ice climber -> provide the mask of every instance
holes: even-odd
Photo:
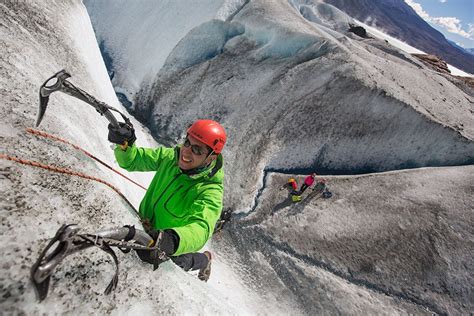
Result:
[[[297,184],[295,179],[294,178],[290,178],[289,180],[288,178],[288,184],[291,188],[293,192],[297,192]]]
[[[198,277],[205,282],[209,279],[211,268],[211,253],[207,251],[202,253],[198,252],[212,236],[215,225],[220,216],[223,205],[223,158],[221,153],[226,141],[226,134],[224,128],[217,122],[210,120],[196,120],[187,130],[187,135],[183,143],[173,148],[162,147],[154,148],[142,148],[135,145],[136,138],[133,126],[122,123],[118,129],[109,124],[109,132],[108,139],[117,145],[114,151],[116,159],[121,167],[129,171],[157,171],[139,207],[139,212],[147,232],[153,237],[159,248],[167,254],[173,262],[185,270],[199,270]],[[143,261],[153,264],[155,268],[162,262],[153,251],[136,251]]]
[[[312,173],[312,174],[307,176],[304,181],[304,182],[301,187],[298,193],[298,195],[302,195],[303,192],[314,183],[316,175],[316,173]]]

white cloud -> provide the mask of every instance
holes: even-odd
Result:
[[[473,36],[474,38],[474,24],[470,23],[468,25],[468,32],[472,38]]]
[[[462,29],[461,22],[458,18],[454,17],[433,17],[432,19],[431,17],[431,22],[440,26],[444,28],[449,32],[460,35],[466,38],[470,38],[471,37],[469,33]]]
[[[438,0],[442,3],[446,3],[448,1],[446,0]]]
[[[417,3],[412,0],[405,0],[406,3],[413,8],[418,15],[424,19],[429,21],[430,17],[428,13],[423,10],[422,6],[418,3]]]
[[[468,24],[468,31],[465,31],[462,27],[461,22],[458,18],[454,17],[431,17],[427,12],[423,10],[422,6],[418,3],[417,3],[412,0],[405,0],[406,3],[413,8],[418,15],[428,22],[435,24],[445,29],[451,33],[457,34],[463,37],[474,40],[474,24]],[[446,0],[440,0],[443,3],[448,1]]]

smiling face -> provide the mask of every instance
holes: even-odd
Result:
[[[180,149],[178,166],[183,170],[189,170],[201,167],[206,165],[217,157],[217,155],[213,154],[207,157],[210,151],[206,145],[195,138],[189,135],[188,134],[187,139]]]

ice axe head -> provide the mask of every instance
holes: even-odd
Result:
[[[61,70],[46,80],[41,86],[39,92],[39,98],[40,102],[39,106],[39,111],[36,123],[37,128],[41,122],[46,110],[49,99],[50,94],[56,91],[60,91],[62,89],[64,80],[70,77],[70,74],[65,71],[66,70]]]
[[[35,289],[38,300],[41,301],[45,299],[48,293],[51,276],[56,266],[70,253],[69,251],[73,246],[73,237],[78,233],[79,229],[78,225],[74,224],[69,224],[67,225],[62,225],[60,229],[56,233],[55,237],[51,239],[49,243],[43,251],[38,259],[32,267],[30,273],[30,279]]]

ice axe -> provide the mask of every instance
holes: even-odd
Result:
[[[129,225],[121,227],[104,230],[93,234],[79,234],[80,229],[78,225],[74,224],[66,224],[61,226],[54,236],[43,250],[35,263],[32,267],[30,273],[30,278],[35,289],[39,301],[45,300],[48,292],[50,281],[56,267],[67,257],[73,254],[91,247],[97,247],[111,255],[116,267],[115,275],[103,293],[108,294],[115,289],[118,282],[119,264],[118,259],[112,247],[119,248],[122,252],[127,253],[132,249],[144,251],[152,251],[153,256],[157,259],[164,261],[168,259],[166,253],[159,248],[158,244],[160,236],[158,236],[158,242],[146,232]]]
[[[66,79],[72,76],[63,69],[52,76],[41,85],[39,93],[40,101],[40,106],[36,124],[37,128],[42,120],[47,107],[50,95],[55,92],[58,91],[62,92],[79,99],[89,104],[95,108],[99,114],[105,116],[112,126],[119,128],[119,124],[116,118],[111,112],[112,111],[119,113],[127,124],[130,124],[130,120],[122,113],[116,109],[97,99],[86,92],[78,88],[68,81]]]

